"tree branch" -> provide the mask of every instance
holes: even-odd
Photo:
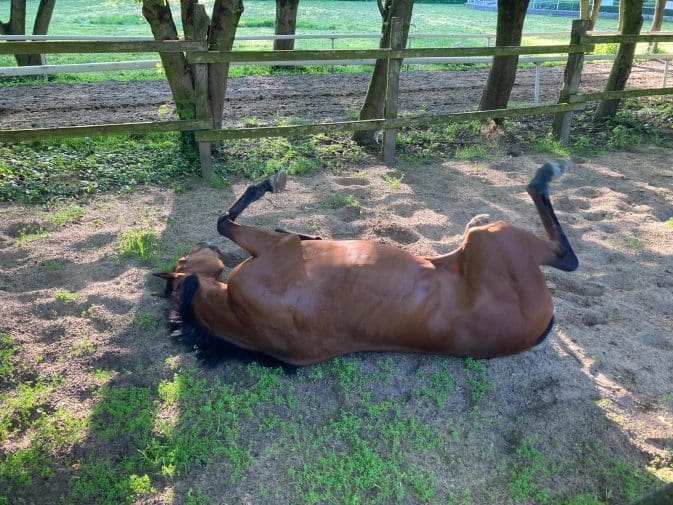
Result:
[[[185,40],[193,40],[194,36],[194,7],[198,0],[180,0],[181,10],[181,16],[184,36]]]
[[[37,11],[32,34],[36,35],[42,35],[47,34],[56,0],[40,0],[39,6]]]

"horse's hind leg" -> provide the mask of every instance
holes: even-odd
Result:
[[[562,175],[569,168],[566,164],[551,163],[547,162],[539,168],[528,186],[527,190],[535,205],[550,240],[558,245],[555,255],[550,261],[544,264],[566,271],[572,271],[578,268],[578,260],[570,244],[564,231],[555,214],[549,198],[549,183],[555,177]]]

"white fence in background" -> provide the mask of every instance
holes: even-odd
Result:
[[[154,59],[143,60],[73,64],[44,65],[24,67],[0,67],[0,77],[27,76],[46,76],[61,73],[78,73],[148,69],[159,68],[162,60]],[[378,39],[381,34],[369,33],[349,33],[345,34],[268,35],[237,36],[235,42],[285,40],[291,39],[300,40],[330,40],[333,50],[337,40],[348,39]],[[132,37],[74,35],[1,35],[0,41],[53,40],[86,41],[155,40],[151,37],[138,36]],[[563,62],[567,60],[567,55],[519,56],[519,63],[530,63],[535,65],[534,92],[533,103],[538,105],[540,93],[541,65],[550,62]],[[427,65],[432,64],[491,64],[492,57],[456,57],[452,58],[409,58],[404,60],[405,64]],[[492,33],[447,34],[431,33],[409,34],[409,48],[413,40],[424,39],[486,39],[486,45],[490,46],[496,36]],[[669,63],[673,58],[673,54],[637,54],[635,60],[664,60],[664,66],[662,80],[662,88],[667,86]],[[335,65],[334,61],[309,60],[266,63],[253,63],[257,65],[280,66]],[[528,32],[523,37],[539,37],[564,35],[569,36],[569,32]],[[614,53],[605,55],[587,55],[584,61],[610,61],[615,59]],[[343,60],[339,64],[373,65],[376,61],[368,58],[358,60]],[[498,0],[470,0],[470,2],[494,2]],[[245,65],[251,62],[237,62],[232,65]],[[600,32],[601,35],[611,35],[615,32]]]

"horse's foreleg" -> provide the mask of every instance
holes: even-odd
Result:
[[[278,172],[259,183],[248,187],[243,194],[228,210],[223,216],[232,221],[233,221],[252,203],[260,199],[265,193],[270,192],[276,193],[282,191],[285,187],[288,178],[284,172]]]
[[[559,245],[554,258],[544,264],[566,271],[574,271],[578,266],[578,260],[570,244],[564,231],[555,214],[549,198],[549,183],[554,177],[558,177],[567,170],[567,166],[548,162],[538,169],[535,175],[529,184],[527,190],[535,205],[545,229],[551,241]]]
[[[228,238],[255,257],[259,256],[264,251],[268,250],[283,237],[287,235],[272,231],[260,229],[235,223],[231,220],[225,214],[218,219],[217,228],[219,233]]]
[[[277,242],[282,235],[278,233],[236,224],[235,220],[250,204],[258,200],[267,192],[281,192],[285,187],[287,178],[285,173],[279,172],[259,183],[248,187],[240,198],[222,215],[218,218],[217,225],[218,232],[231,240],[254,256],[257,256]]]

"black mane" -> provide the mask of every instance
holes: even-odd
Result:
[[[172,304],[168,319],[171,338],[180,343],[189,351],[196,351],[197,357],[210,366],[215,366],[224,361],[235,360],[246,364],[255,362],[265,367],[281,367],[287,374],[296,373],[297,367],[290,365],[264,353],[244,349],[209,332],[197,319],[192,308],[192,301],[199,287],[199,282],[197,274],[189,274],[181,283],[179,287],[172,295]]]

